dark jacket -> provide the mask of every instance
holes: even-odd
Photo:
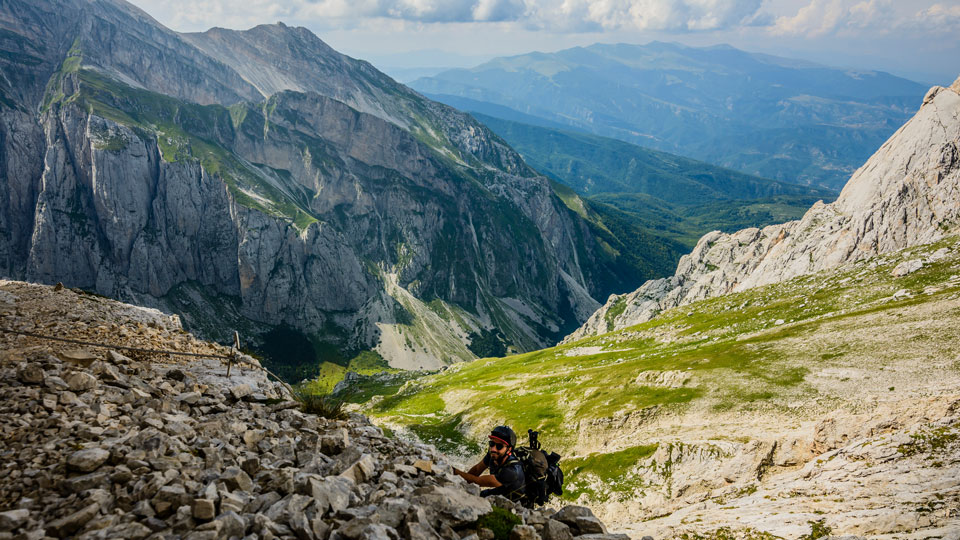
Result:
[[[502,465],[497,465],[488,453],[483,460],[484,464],[488,466],[490,471],[501,484],[500,487],[492,488],[481,491],[481,496],[502,495],[512,500],[518,500],[522,498],[525,492],[525,478],[522,466],[518,458],[512,454],[509,455]]]

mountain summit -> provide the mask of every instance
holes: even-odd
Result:
[[[887,141],[850,179],[836,201],[830,204],[817,203],[799,220],[760,229],[750,228],[731,234],[713,232],[702,237],[693,251],[682,258],[673,277],[649,281],[633,293],[612,297],[585,325],[566,338],[567,342],[644,322],[667,309],[702,299],[778,282],[939,239],[960,222],[960,84],[959,77],[950,88],[934,87],[924,97],[920,110]]]
[[[176,34],[122,0],[14,1],[0,5],[0,168],[0,275],[33,281],[64,284],[178,313],[190,327],[221,338],[230,327],[270,348],[272,338],[289,359],[304,351],[302,366],[315,366],[318,353],[342,363],[358,352],[373,349],[393,367],[429,368],[502,350],[526,350],[554,342],[582,322],[607,294],[639,282],[637,271],[591,234],[587,225],[518,154],[471,117],[418,95],[363,62],[337,53],[308,31],[279,24],[238,31],[215,29],[199,34]]]

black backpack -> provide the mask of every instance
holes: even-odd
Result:
[[[521,502],[528,507],[546,504],[551,494],[562,495],[563,473],[558,464],[561,456],[554,452],[548,454],[542,450],[538,438],[539,432],[528,429],[529,444],[525,447],[518,447],[514,451],[522,466],[525,478],[525,492]]]

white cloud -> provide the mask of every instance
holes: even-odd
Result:
[[[643,30],[694,31],[726,29],[766,20],[759,11],[764,0],[242,0],[169,0],[160,7],[154,4],[147,8],[153,14],[177,28],[194,30],[216,25],[238,28],[268,21],[285,20],[289,22],[334,28],[359,24],[364,20],[383,19],[423,23],[517,22],[525,27],[559,32],[570,31]],[[134,0],[144,6],[149,0]]]
[[[946,5],[938,3],[920,11],[915,16],[913,21],[918,30],[925,29],[930,32],[943,33],[952,33],[955,39],[958,32],[960,32],[960,5]]]
[[[911,3],[888,0],[813,0],[808,4],[799,8],[795,15],[778,16],[770,30],[774,35],[817,37],[832,35],[872,35],[896,32],[912,32],[920,35],[932,33],[954,33],[960,31],[960,5],[933,4],[926,8],[911,7]]]

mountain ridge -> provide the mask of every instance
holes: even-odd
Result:
[[[646,321],[665,309],[705,298],[768,284],[853,262],[890,251],[936,240],[955,225],[960,216],[957,205],[960,172],[960,79],[949,88],[935,86],[927,93],[917,114],[896,132],[851,178],[835,203],[814,205],[801,220],[759,229],[745,229],[732,234],[710,233],[701,238],[693,252],[682,258],[673,277],[648,282],[629,295],[613,297],[576,332],[564,339],[568,342]],[[607,316],[616,304],[619,314]]]
[[[186,36],[170,31],[121,1],[68,2],[56,13],[42,11],[54,4],[7,3],[5,21],[22,21],[5,35],[10,49],[43,33],[59,46],[38,62],[0,58],[5,73],[33,74],[33,93],[0,109],[0,153],[8,181],[0,194],[0,270],[7,276],[68,284],[180,313],[191,327],[215,333],[231,324],[255,342],[277,325],[293,325],[318,356],[345,363],[357,351],[374,349],[396,367],[428,368],[475,356],[468,346],[482,333],[498,329],[505,348],[529,349],[560,338],[597,308],[602,291],[626,289],[638,271],[617,260],[541,177],[498,137],[465,114],[422,97],[363,63],[338,54],[314,36],[301,43],[305,30],[270,24],[248,32],[220,31]],[[267,59],[296,48],[289,62],[234,69],[245,57],[211,56],[193,44],[215,39],[248,56],[260,40]],[[312,57],[326,77],[302,68]],[[265,98],[247,78],[276,93]]]
[[[732,49],[710,50],[660,43],[649,45],[601,45],[492,60],[471,70],[452,70],[410,83],[417,90],[434,96],[452,95],[492,103],[588,131],[761,176],[803,184],[815,184],[835,189],[910,115],[911,101],[925,90],[924,86],[880,72],[856,72],[794,64]]]

